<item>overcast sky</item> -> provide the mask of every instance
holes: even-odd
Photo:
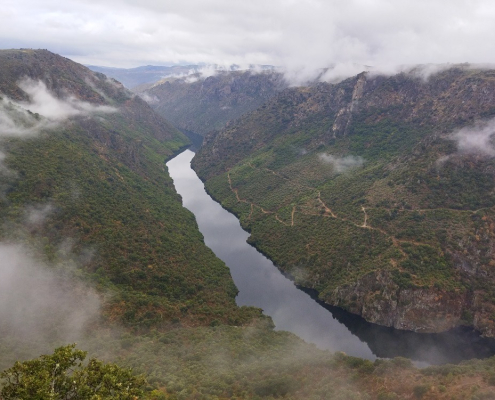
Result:
[[[400,64],[469,62],[474,63],[495,63],[495,0],[485,0],[138,0],[3,0],[0,10],[0,48],[45,48],[82,63],[118,67],[133,67],[141,65],[169,65],[174,63],[269,64],[293,68],[318,68],[336,64],[345,69],[355,65],[387,66]]]

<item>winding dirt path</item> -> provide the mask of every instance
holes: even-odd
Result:
[[[367,217],[368,219],[367,215],[366,210],[364,206],[361,207],[364,214],[364,221],[362,227],[365,228],[367,227]]]
[[[264,169],[285,180],[295,187],[304,188],[314,191],[317,191],[317,200],[324,210],[324,214],[299,211],[301,214],[325,217],[330,217],[350,224],[358,228],[372,230],[379,232],[391,240],[393,246],[397,248],[403,257],[407,257],[407,255],[401,247],[401,243],[407,243],[419,246],[428,244],[410,240],[399,239],[382,229],[377,227],[370,226],[368,222],[368,215],[364,206],[360,206],[364,214],[364,220],[361,225],[345,217],[339,217],[327,206],[321,198],[321,192],[315,188],[306,185],[298,184],[270,169],[264,168]],[[298,211],[296,206],[293,206],[291,214],[291,219],[290,223],[285,222],[279,217],[277,212],[266,210],[261,206],[240,197],[237,189],[232,186],[230,171],[228,171],[227,176],[230,189],[235,195],[238,202],[248,204],[250,205],[250,212],[247,219],[251,219],[255,207],[259,208],[263,214],[273,214],[276,220],[285,226],[291,227],[295,226],[295,213]],[[250,163],[247,164],[254,169],[258,169]],[[427,211],[426,209],[424,210],[410,210],[413,211]],[[467,210],[458,210],[462,212]]]

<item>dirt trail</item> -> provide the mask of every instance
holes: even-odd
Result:
[[[330,217],[348,223],[356,227],[363,229],[375,230],[390,239],[394,247],[398,249],[404,258],[407,256],[400,244],[403,243],[409,243],[418,246],[427,244],[410,240],[398,239],[394,236],[380,228],[370,226],[368,222],[368,215],[364,206],[361,206],[364,216],[363,224],[360,225],[345,217],[339,217],[325,204],[321,198],[321,192],[315,188],[306,185],[296,184],[289,179],[279,174],[272,170],[266,168],[264,169],[289,182],[296,187],[303,187],[308,189],[317,191],[317,199],[323,208],[325,214],[300,211],[302,214],[315,216]],[[281,219],[276,212],[265,210],[263,207],[256,204],[245,199],[241,199],[238,193],[238,189],[233,187],[229,170],[227,176],[230,189],[235,195],[238,202],[244,203],[250,205],[250,211],[248,219],[250,219],[254,211],[254,207],[259,208],[263,214],[274,214],[276,220],[286,226],[295,226],[295,214],[297,210],[297,206],[293,206],[291,214],[291,220],[290,224]],[[256,169],[251,163],[247,163],[251,168]],[[458,210],[462,212],[466,210]]]
[[[329,214],[334,218],[338,218],[328,206],[322,201],[321,196],[321,191],[318,191],[318,196],[317,198],[321,205],[324,207],[325,213]]]
[[[361,207],[363,212],[364,212],[364,221],[362,227],[366,228],[367,226],[367,215],[366,210],[364,206]]]

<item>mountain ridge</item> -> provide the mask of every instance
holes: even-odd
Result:
[[[150,88],[136,92],[147,100],[154,110],[183,131],[190,131],[204,136],[208,131],[223,128],[228,122],[239,117],[245,113],[254,110],[277,93],[289,86],[282,73],[270,70],[260,71],[217,71],[213,76],[203,77],[199,73],[180,78],[172,78],[156,83]]]

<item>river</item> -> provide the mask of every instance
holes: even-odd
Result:
[[[441,334],[420,334],[392,329],[368,323],[361,318],[334,307],[323,304],[317,301],[314,293],[299,289],[276,268],[272,262],[246,242],[249,234],[242,229],[236,217],[224,209],[205,192],[204,185],[189,165],[194,153],[190,150],[186,150],[167,163],[168,168],[177,191],[182,197],[184,206],[194,213],[200,230],[204,237],[206,245],[229,267],[234,281],[239,291],[236,301],[238,305],[246,305],[259,307],[273,319],[277,330],[289,331],[320,348],[344,352],[351,355],[373,360],[378,357],[404,356],[425,364],[438,364],[472,358],[482,358],[495,354],[495,341],[482,338],[475,332],[467,328],[461,328]]]

